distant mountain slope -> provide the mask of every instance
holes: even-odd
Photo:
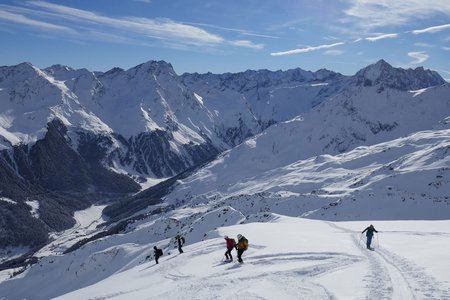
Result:
[[[377,218],[382,219],[409,218],[438,219],[447,217],[449,201],[447,193],[450,181],[450,143],[449,119],[450,113],[450,86],[446,85],[415,91],[402,91],[386,87],[381,93],[378,86],[368,87],[355,86],[346,88],[332,98],[293,120],[277,124],[222,155],[192,176],[179,182],[178,186],[165,199],[170,203],[214,203],[218,200],[218,205],[239,205],[239,200],[246,204],[250,201],[263,210],[273,211],[273,203],[280,203],[279,208],[275,208],[276,212],[292,215],[307,215],[313,218],[338,219],[358,219]],[[391,211],[385,210],[386,205]]]

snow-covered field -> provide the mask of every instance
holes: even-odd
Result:
[[[1,299],[86,299],[329,299],[450,299],[450,255],[448,250],[450,246],[450,221],[371,221],[379,231],[373,242],[376,251],[365,250],[364,237],[360,233],[370,222],[330,222],[274,215],[272,221],[267,223],[254,223],[222,227],[209,232],[203,241],[185,245],[183,254],[166,248],[158,266],[152,261],[146,261],[118,271],[98,282],[94,278],[102,274],[90,273],[93,284],[81,287],[73,279],[72,270],[66,269],[63,263],[59,268],[56,260],[52,268],[41,267],[49,273],[35,272],[4,282],[0,287]],[[240,233],[247,237],[250,245],[249,250],[243,254],[244,264],[224,262],[225,243],[223,235],[235,236]],[[133,247],[123,247],[120,254],[114,257],[108,264],[126,263],[133,254]],[[145,249],[141,249],[143,255],[151,253],[151,244]],[[46,280],[46,275],[51,278],[58,273],[60,279],[53,281]],[[104,265],[96,270],[100,273],[109,265]],[[103,261],[91,262],[100,265]]]

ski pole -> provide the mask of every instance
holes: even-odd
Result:
[[[363,234],[361,232],[360,238],[358,244],[359,247],[360,245],[360,243],[362,239]]]

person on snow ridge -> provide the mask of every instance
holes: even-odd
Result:
[[[245,237],[240,234],[237,235],[238,242],[236,246],[238,258],[239,263],[243,263],[242,256],[242,255],[248,248],[248,241]]]
[[[157,246],[155,246],[153,247],[154,251],[154,255],[156,264],[158,264],[158,261],[159,257],[163,255],[163,253],[162,249],[157,248]]]
[[[234,248],[236,244],[234,239],[233,238],[229,238],[226,234],[224,237],[225,241],[226,239],[226,243],[227,251],[225,252],[226,260],[234,261],[233,260],[233,258],[231,252],[233,248]]]
[[[180,254],[183,253],[182,246],[184,245],[185,241],[184,237],[179,234],[177,234],[177,236],[175,238],[178,244],[178,249]]]
[[[365,231],[366,233],[367,241],[366,243],[367,249],[371,249],[371,244],[374,233],[375,232],[379,233],[378,232],[374,227],[372,224],[369,226],[361,232],[362,235]]]

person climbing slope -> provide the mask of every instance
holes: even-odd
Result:
[[[378,232],[374,227],[372,224],[369,226],[361,232],[362,235],[365,231],[366,233],[367,240],[366,244],[367,248],[368,249],[372,250],[371,245],[372,240],[374,233],[375,232],[379,233]]]
[[[163,255],[163,253],[162,249],[157,248],[157,246],[155,246],[153,247],[154,251],[154,256],[156,264],[158,264],[159,257]]]
[[[227,251],[225,253],[226,260],[233,261],[233,258],[231,252],[235,246],[236,244],[235,240],[233,238],[229,238],[226,234],[224,237],[225,241],[226,239],[226,243]]]
[[[248,241],[245,237],[240,234],[237,235],[238,242],[236,246],[238,258],[239,263],[243,263],[242,256],[242,255],[248,248]]]
[[[177,234],[177,236],[175,238],[177,242],[178,246],[178,249],[180,254],[183,253],[182,246],[183,246],[185,242],[185,238],[179,234]]]

